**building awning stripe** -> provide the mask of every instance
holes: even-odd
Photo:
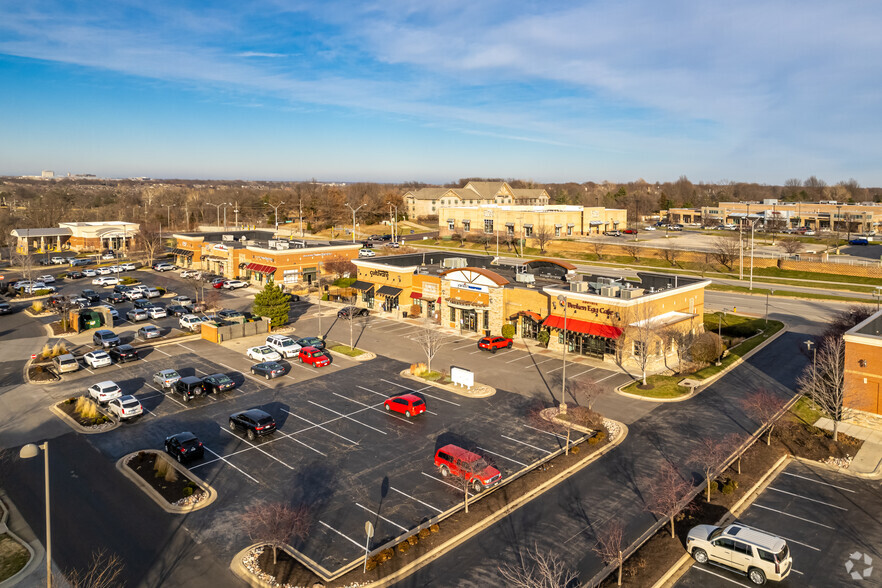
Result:
[[[391,297],[397,297],[402,291],[402,289],[389,286],[383,286],[376,292],[380,295]]]
[[[356,290],[365,292],[370,290],[374,288],[374,284],[367,282],[357,280],[351,284],[350,287]]]
[[[172,250],[172,252],[175,256],[184,256],[191,257],[195,254],[194,253],[193,251],[177,248],[176,248]]]
[[[254,263],[250,263],[245,266],[245,269],[258,273],[265,274],[275,274],[277,268],[270,266],[259,264]]]
[[[566,318],[566,330],[603,338],[616,339],[622,334],[622,329],[611,325],[606,325],[570,318]],[[563,330],[565,321],[564,317],[555,315],[549,315],[543,323],[543,326]]]

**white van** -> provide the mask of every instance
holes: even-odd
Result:
[[[301,345],[297,343],[290,337],[282,335],[271,335],[266,338],[266,345],[270,347],[281,355],[286,358],[296,357],[301,349]]]
[[[75,357],[71,354],[58,355],[52,359],[53,364],[58,372],[59,373],[64,373],[76,371],[80,368],[79,364]]]

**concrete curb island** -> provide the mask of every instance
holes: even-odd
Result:
[[[3,493],[0,497],[0,510],[2,510],[2,517],[0,517],[0,526],[2,526],[2,532],[6,534],[14,541],[23,547],[29,554],[29,558],[25,565],[17,572],[5,580],[0,583],[0,588],[7,588],[16,585],[33,572],[42,561],[45,554],[41,544],[35,539],[31,542],[26,542],[9,527],[10,511],[14,510],[16,517],[15,523],[26,524],[16,509],[12,506],[7,507],[6,502],[9,498]],[[29,526],[26,530],[30,531]]]
[[[117,428],[121,425],[121,420],[111,417],[111,424],[97,428],[88,428],[81,425],[59,408],[56,403],[51,406],[50,410],[63,421],[71,427],[75,431],[79,433],[88,435],[105,433],[113,430]],[[99,408],[101,413],[107,416],[103,409]]]
[[[151,449],[146,449],[142,452],[156,455],[158,459],[163,459],[182,475],[194,482],[209,496],[195,505],[179,506],[169,503],[145,481],[125,464],[129,459],[137,455],[140,451],[130,453],[120,458],[116,463],[116,469],[143,491],[158,505],[166,511],[172,514],[184,514],[207,507],[217,499],[218,493],[213,487],[176,461],[170,458],[162,451]]]
[[[470,392],[470,391],[451,384],[444,384],[424,379],[411,374],[409,369],[404,369],[399,374],[400,376],[413,381],[445,390],[463,397],[480,399],[490,397],[496,394],[496,389],[487,385],[477,384],[473,387],[477,390],[480,386],[480,392]]]

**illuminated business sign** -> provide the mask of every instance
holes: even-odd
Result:
[[[450,285],[454,288],[478,292],[489,293],[489,289],[487,286],[483,286],[469,283],[458,282],[454,282]]]

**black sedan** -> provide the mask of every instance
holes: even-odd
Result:
[[[0,314],[8,314],[12,312],[13,310],[12,306],[7,302],[0,302]]]
[[[315,347],[316,349],[323,350],[325,347],[325,343],[323,339],[316,337],[305,337],[297,340],[297,343],[301,345],[301,347]]]
[[[217,315],[220,319],[227,320],[243,316],[241,312],[234,310],[225,309],[218,312]]]
[[[78,271],[72,271],[67,273],[66,277],[69,279],[81,279],[85,276],[82,272]]]
[[[220,373],[216,373],[205,377],[202,380],[205,393],[216,393],[234,388],[235,384],[231,378],[224,374]]]
[[[108,351],[113,361],[119,363],[124,363],[130,361],[134,361],[139,358],[137,350],[132,346],[128,344],[124,344],[112,348]]]
[[[113,292],[107,296],[106,300],[112,304],[119,304],[127,302],[129,300],[121,293]]]
[[[248,439],[253,441],[256,437],[270,434],[275,431],[276,425],[273,417],[264,411],[259,409],[250,409],[231,414],[229,418],[229,427],[232,432],[241,429],[246,431]]]
[[[251,375],[264,376],[267,380],[279,377],[285,374],[285,369],[283,365],[275,361],[264,362],[256,364],[251,367]]]
[[[97,304],[100,300],[100,295],[95,291],[91,289],[86,289],[81,292],[81,297],[86,299],[92,304]]]
[[[165,451],[176,458],[179,463],[186,460],[202,458],[204,455],[204,448],[202,443],[196,436],[189,432],[182,432],[165,438]]]
[[[369,310],[365,308],[360,308],[353,306],[348,306],[343,308],[337,313],[337,317],[343,319],[351,319],[355,317],[368,316],[369,314]]]
[[[189,308],[179,305],[171,305],[166,308],[167,313],[174,316],[179,317],[192,312]]]

